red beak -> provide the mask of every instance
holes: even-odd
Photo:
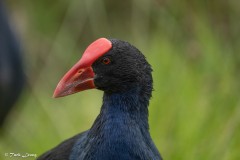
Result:
[[[73,66],[60,81],[57,86],[54,92],[53,98],[54,96],[54,98],[66,96],[72,94],[85,90],[95,88],[94,81],[93,82],[94,75],[94,71],[93,73],[92,67],[84,68],[78,68],[75,66]]]
[[[64,76],[60,81],[57,86],[54,92],[53,98],[54,96],[54,98],[66,96],[72,94],[85,90],[89,89],[96,88],[94,84],[94,76],[95,74],[91,66],[96,60],[109,51],[112,47],[112,42],[105,38],[100,38],[89,45],[89,46],[85,51],[82,57]]]

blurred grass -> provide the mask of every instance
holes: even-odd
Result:
[[[234,0],[224,1],[192,1],[186,0],[182,1],[174,0],[167,1],[161,0],[118,1],[76,0],[66,1],[60,0],[46,1],[35,1],[26,0],[22,1],[8,1],[9,7],[14,26],[19,32],[25,52],[26,71],[29,81],[29,85],[8,120],[3,133],[0,138],[0,159],[6,160],[5,152],[35,153],[39,155],[44,151],[56,145],[63,140],[89,128],[99,112],[102,98],[102,91],[91,90],[60,99],[51,99],[52,93],[59,79],[81,56],[81,54],[88,44],[100,37],[113,37],[131,42],[144,53],[153,67],[154,85],[155,90],[151,101],[149,122],[151,134],[164,159],[179,160],[183,159],[206,160],[216,159],[221,160],[240,160],[239,150],[240,146],[240,88],[239,84],[240,50],[240,23],[239,19],[240,13],[240,3]]]

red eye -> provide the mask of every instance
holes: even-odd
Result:
[[[107,65],[111,63],[111,60],[108,58],[103,58],[102,61],[103,64]]]

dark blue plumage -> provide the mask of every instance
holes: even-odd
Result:
[[[161,157],[150,136],[148,121],[148,110],[149,100],[151,96],[152,86],[151,66],[147,62],[145,58],[140,51],[128,43],[116,39],[112,39],[112,49],[102,57],[95,61],[92,67],[95,74],[94,81],[97,88],[104,91],[103,102],[100,113],[91,128],[87,131],[61,144],[51,151],[41,156],[39,160],[48,160],[61,159],[58,154],[65,154],[62,159],[79,160],[161,160]],[[111,65],[105,65],[101,62],[103,58],[109,58],[111,61]],[[68,146],[68,148],[61,147],[64,145]]]
[[[10,25],[9,24],[8,17],[5,8],[3,4],[3,1],[0,1],[0,128],[3,125],[6,118],[8,114],[11,110],[16,102],[24,86],[25,78],[23,70],[22,58],[20,46],[16,38]]]
[[[137,88],[129,91],[129,92],[122,94],[115,93],[113,94],[104,94],[104,103],[100,114],[96,120],[92,128],[86,133],[85,137],[79,140],[75,145],[72,153],[70,157],[71,160],[80,159],[104,159],[102,160],[115,159],[124,160],[135,159],[137,160],[142,159],[146,160],[153,159],[160,159],[158,152],[151,139],[148,130],[147,116],[148,113],[141,108],[147,107],[145,103],[141,103],[139,93],[140,90]],[[86,152],[81,152],[84,150]]]

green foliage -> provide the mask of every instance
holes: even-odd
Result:
[[[0,159],[6,159],[3,153],[7,152],[34,153],[39,154],[56,145],[63,140],[89,128],[99,112],[102,95],[101,91],[91,90],[60,99],[52,99],[51,95],[58,81],[65,72],[80,58],[83,51],[88,44],[99,37],[113,37],[131,42],[143,52],[153,66],[154,86],[155,90],[151,101],[149,118],[151,135],[165,160],[211,160],[215,159],[222,160],[240,160],[239,150],[240,146],[240,79],[239,75],[240,59],[240,23],[239,19],[240,13],[240,2],[232,0],[225,1],[171,0],[146,0],[118,1],[76,0],[66,1],[60,0],[44,1],[9,1],[9,9],[16,26],[19,30],[25,52],[27,75],[29,79],[29,85],[17,105],[16,109],[11,113],[0,139]]]

